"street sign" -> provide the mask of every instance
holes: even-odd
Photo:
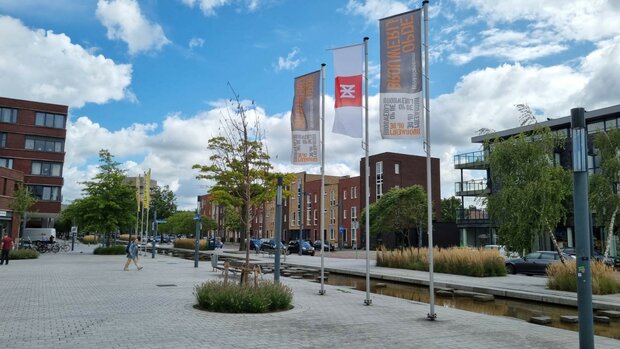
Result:
[[[195,214],[194,218],[192,219],[196,220],[200,220],[201,218],[200,214]]]
[[[344,226],[340,226],[339,229],[339,231],[341,235],[345,233],[345,228]]]
[[[156,222],[159,224],[167,223],[167,220],[157,220]]]

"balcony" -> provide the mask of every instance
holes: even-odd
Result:
[[[458,227],[467,226],[488,226],[490,222],[489,218],[488,213],[485,209],[471,208],[465,209],[457,209],[457,214],[456,219]]]
[[[487,151],[480,150],[482,151],[478,151],[462,154],[458,154],[454,156],[454,163],[455,169],[485,169],[488,167],[487,156]]]
[[[455,182],[455,196],[477,196],[490,193],[490,191],[485,178],[481,179],[477,179],[463,182]]]

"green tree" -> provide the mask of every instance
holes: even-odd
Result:
[[[426,228],[427,216],[427,204],[426,193],[422,187],[418,185],[415,185],[404,188],[393,188],[386,193],[377,201],[370,205],[369,211],[370,217],[370,235],[375,236],[379,233],[390,232],[400,233],[407,245],[411,245],[408,236],[409,230],[414,228],[418,230],[420,236],[424,228]],[[365,221],[365,210],[362,214],[361,221]]]
[[[595,214],[597,224],[607,228],[608,238],[605,247],[604,256],[608,256],[615,230],[618,225],[616,218],[620,207],[620,196],[618,190],[620,179],[620,130],[616,129],[605,132],[600,132],[595,135],[593,143],[597,153],[600,157],[600,173],[595,173],[590,176],[589,195],[590,206]]]
[[[119,168],[119,163],[115,162],[108,150],[102,149],[99,153],[99,171],[91,181],[83,182],[85,186],[83,190],[84,198],[78,201],[76,208],[80,210],[79,214],[82,225],[104,235],[104,239],[109,247],[111,234],[122,228],[131,228],[135,222],[136,203],[135,196],[135,188],[124,183],[125,171]]]
[[[191,211],[178,211],[168,217],[167,222],[159,225],[159,230],[162,232],[166,232],[176,234],[194,235],[195,233],[196,222],[195,217],[195,212]],[[201,216],[202,224],[201,234],[203,235],[216,226],[214,220],[209,217],[203,215]]]
[[[528,106],[520,105],[518,107],[522,115],[522,125],[531,125],[531,131],[518,134],[505,139],[497,138],[489,140],[486,145],[490,149],[489,158],[491,181],[498,190],[489,195],[487,203],[490,217],[498,227],[498,235],[500,242],[506,245],[509,250],[530,251],[535,239],[546,234],[551,237],[555,248],[560,251],[554,232],[557,225],[565,221],[570,207],[572,188],[572,178],[569,171],[554,163],[554,151],[564,146],[564,140],[555,136],[548,127],[540,127]]]
[[[37,202],[35,198],[27,187],[22,184],[24,183],[19,183],[17,189],[13,195],[13,199],[9,205],[10,208],[15,212],[19,213],[21,230],[19,237],[23,236],[23,235],[27,220],[28,220],[27,215],[28,210]]]
[[[176,212],[177,208],[176,201],[176,196],[169,188],[167,185],[163,187],[157,186],[151,189],[150,194],[150,198],[151,210],[157,210],[157,215],[159,219],[164,219],[169,217]]]
[[[445,198],[441,199],[441,213],[442,221],[445,222],[456,223],[457,215],[457,209],[462,208],[462,204],[460,199],[454,196],[449,198]]]

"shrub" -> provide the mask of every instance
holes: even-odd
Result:
[[[268,282],[261,282],[257,286],[247,285],[241,285],[234,283],[226,283],[219,281],[209,281],[199,285],[195,286],[194,293],[200,307],[209,311],[229,313],[263,313],[290,309],[293,295],[291,288],[285,285]]]
[[[547,286],[551,289],[557,290],[577,292],[577,284],[576,261],[569,261],[565,263],[554,263],[547,267],[546,272],[548,276]],[[613,268],[608,266],[601,262],[591,261],[592,283],[592,294],[607,294],[620,293],[620,281],[616,275]]]
[[[95,248],[94,253],[94,254],[99,255],[121,255],[125,254],[126,245],[116,245],[107,247],[102,246]]]
[[[443,249],[435,248],[433,252],[434,272],[483,277],[490,276],[502,276],[506,275],[504,260],[496,250],[461,248],[453,248]],[[428,271],[429,267],[428,258],[428,248],[416,248],[410,247],[391,251],[381,250],[377,251],[377,265],[386,267]]]
[[[192,249],[192,251],[195,247],[195,239],[181,238],[180,239],[176,239],[174,242],[174,247],[177,248]],[[206,241],[201,239],[199,243],[199,249],[202,250],[206,250],[207,246]]]
[[[86,244],[90,244],[95,243],[98,241],[98,237],[94,235],[86,235],[82,237],[82,242]]]
[[[18,249],[16,250],[10,250],[9,255],[9,259],[13,260],[22,259],[34,259],[39,257],[39,252],[36,251],[32,249]]]

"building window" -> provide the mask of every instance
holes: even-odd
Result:
[[[7,137],[7,133],[1,133],[0,131],[0,148],[2,148],[6,147]]]
[[[378,161],[376,164],[376,200],[380,199],[383,194],[383,165],[382,161]]]
[[[601,121],[593,123],[587,125],[588,134],[589,133],[594,133],[605,130],[604,129],[604,121]]]
[[[294,226],[298,225],[297,212],[293,212],[292,219],[292,225]]]
[[[0,158],[0,167],[2,167],[12,169],[13,167],[13,159],[5,158]]]
[[[55,128],[59,128],[64,129],[65,125],[66,115],[39,112],[36,112],[35,117],[35,126],[41,126]]]
[[[400,174],[400,163],[395,163],[395,165],[394,170],[395,174]]]
[[[331,241],[335,240],[334,228],[330,228],[330,240],[333,240]]]
[[[335,225],[336,223],[336,216],[335,212],[336,212],[334,208],[332,208],[330,212],[330,224]]]
[[[347,195],[345,194],[347,194],[347,190],[343,190],[343,200],[346,200],[347,199]]]
[[[317,212],[316,208],[313,212],[313,217],[314,225],[317,225],[318,223],[318,219]]]
[[[347,213],[346,215],[347,211],[346,209],[344,210],[343,211],[343,219],[346,219],[347,217]]]
[[[48,162],[33,161],[31,167],[31,175],[49,176],[53,176],[60,177],[62,169],[62,164],[58,163]]]
[[[6,108],[2,107],[1,109],[0,107],[0,122],[9,123],[16,123],[17,110],[12,108]]]
[[[35,199],[43,201],[60,201],[60,187],[56,187],[42,186],[37,185],[33,186],[28,186],[29,189],[35,198]]]
[[[314,203],[316,204],[318,201],[318,194],[315,193],[314,196]]]
[[[64,152],[64,141],[60,139],[52,138],[37,137],[33,137],[27,136],[25,142],[25,149],[38,151],[53,152]]]
[[[357,207],[351,207],[351,241],[354,242],[356,241],[357,229],[358,229],[357,222]]]

